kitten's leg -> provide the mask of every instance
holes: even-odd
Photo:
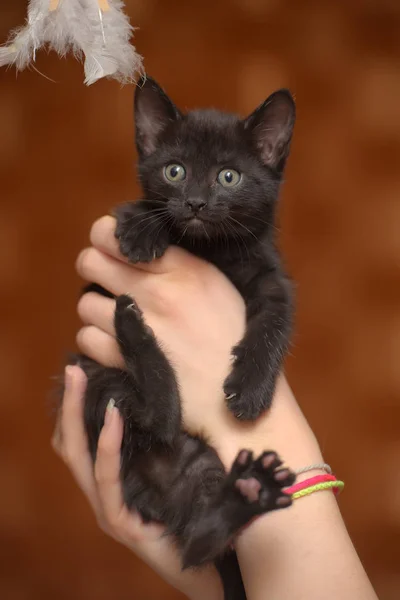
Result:
[[[252,283],[247,297],[252,299],[247,303],[247,329],[243,339],[232,351],[235,361],[231,372],[224,383],[224,391],[229,408],[238,419],[256,419],[266,409],[270,407],[277,379],[289,344],[292,322],[292,311],[291,288],[290,282],[282,275],[275,272],[259,276]]]
[[[291,497],[283,492],[283,488],[291,486],[295,479],[295,475],[288,468],[279,469],[282,463],[276,453],[271,451],[263,453],[257,460],[253,460],[252,452],[243,449],[238,455],[217,496],[209,505],[206,511],[196,519],[196,523],[190,523],[185,533],[187,541],[183,549],[183,568],[200,565],[214,560],[225,551],[239,531],[255,517],[270,511],[285,508],[291,505],[292,501]]]
[[[169,245],[169,237],[167,227],[169,220],[166,204],[161,202],[142,201],[132,203],[128,203],[117,207],[114,212],[117,222],[116,230],[115,234],[120,244],[120,251],[124,255],[133,263],[140,262],[149,262],[162,256]]]
[[[180,431],[181,421],[181,408],[178,387],[175,374],[169,362],[160,348],[152,331],[144,322],[141,311],[131,297],[124,295],[118,297],[116,301],[115,322],[116,335],[131,381],[136,389],[140,390],[139,399],[140,404],[136,407],[135,416],[137,423],[144,429],[149,431],[156,440],[171,444]]]
[[[150,329],[145,324],[138,308],[129,296],[117,297],[115,316],[115,323],[117,339],[126,364],[126,371],[114,368],[104,368],[85,356],[77,357],[73,362],[82,367],[88,378],[84,409],[85,423],[91,454],[95,458],[98,440],[104,421],[105,410],[109,400],[113,399],[124,421],[124,432],[123,453],[134,450],[147,449],[152,444],[172,445],[180,434],[181,417],[180,402],[177,385],[174,373],[166,358],[160,349]]]

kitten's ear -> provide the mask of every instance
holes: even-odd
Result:
[[[144,77],[138,82],[135,94],[135,110],[136,142],[139,154],[140,155],[148,156],[154,152],[157,147],[157,143],[162,133],[171,122],[181,118],[181,113],[157,83],[149,77]]]
[[[265,100],[244,122],[245,129],[250,132],[261,159],[264,164],[282,173],[289,151],[291,138],[295,121],[295,104],[292,96],[288,90],[283,89],[274,93]]]

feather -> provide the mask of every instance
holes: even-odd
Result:
[[[29,4],[27,20],[26,25],[15,30],[11,35],[6,45],[0,48],[0,66],[8,64],[15,64],[18,70],[22,70],[33,60],[35,60],[36,51],[43,45],[46,35],[46,17],[49,12],[49,4],[48,0],[31,0]]]
[[[135,73],[144,74],[142,57],[137,54],[135,48],[130,42],[134,30],[123,10],[125,3],[121,0],[30,0],[26,25],[13,32],[7,44],[0,48],[0,65],[15,64],[17,70],[22,70],[35,60],[37,50],[44,46],[57,52],[61,56],[65,56],[70,50],[78,57],[84,56],[85,82],[88,86],[103,77],[112,77],[124,83],[135,81]]]
[[[143,74],[143,68],[142,57],[137,54],[135,48],[130,42],[134,30],[123,11],[124,3],[120,0],[108,0],[106,3],[102,0],[100,5],[99,0],[81,0],[86,9],[85,13],[89,22],[90,44],[80,39],[80,44],[85,55],[85,83],[89,85],[101,77],[113,77],[123,83],[135,81],[135,73]],[[79,33],[78,29],[75,34]]]
[[[48,47],[56,52],[61,56],[65,56],[70,50],[79,58],[82,54],[82,50],[76,42],[75,37],[75,29],[85,27],[85,23],[86,19],[84,7],[82,5],[81,0],[59,0],[57,7],[54,11],[49,12],[47,19],[46,40]]]

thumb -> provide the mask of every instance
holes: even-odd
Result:
[[[135,267],[145,272],[157,274],[163,274],[178,270],[190,270],[194,269],[204,262],[190,253],[182,249],[172,245],[161,258],[155,259],[149,263],[135,263]],[[111,216],[103,216],[94,223],[91,229],[90,236],[90,240],[93,246],[100,251],[124,263],[128,263],[128,259],[120,253],[118,240],[115,237],[116,219]]]

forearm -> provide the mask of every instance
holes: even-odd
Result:
[[[251,525],[238,540],[236,546],[243,579],[245,586],[248,600],[310,600],[376,600],[376,596],[370,584],[348,535],[342,519],[333,493],[329,491],[322,491],[294,501],[293,505],[289,509],[268,514]]]
[[[321,491],[296,500],[290,508],[270,513],[258,519],[242,533],[236,544],[237,551],[248,600],[337,600],[376,600],[376,596],[368,580],[346,530],[334,494],[329,491]],[[324,461],[317,441],[285,380],[281,378],[278,384],[276,395],[271,411],[253,424],[245,425],[231,421],[227,435],[213,436],[213,442],[228,469],[240,448],[250,448],[257,454],[265,450],[275,450],[292,470]],[[298,476],[300,481],[319,473],[315,471]]]

